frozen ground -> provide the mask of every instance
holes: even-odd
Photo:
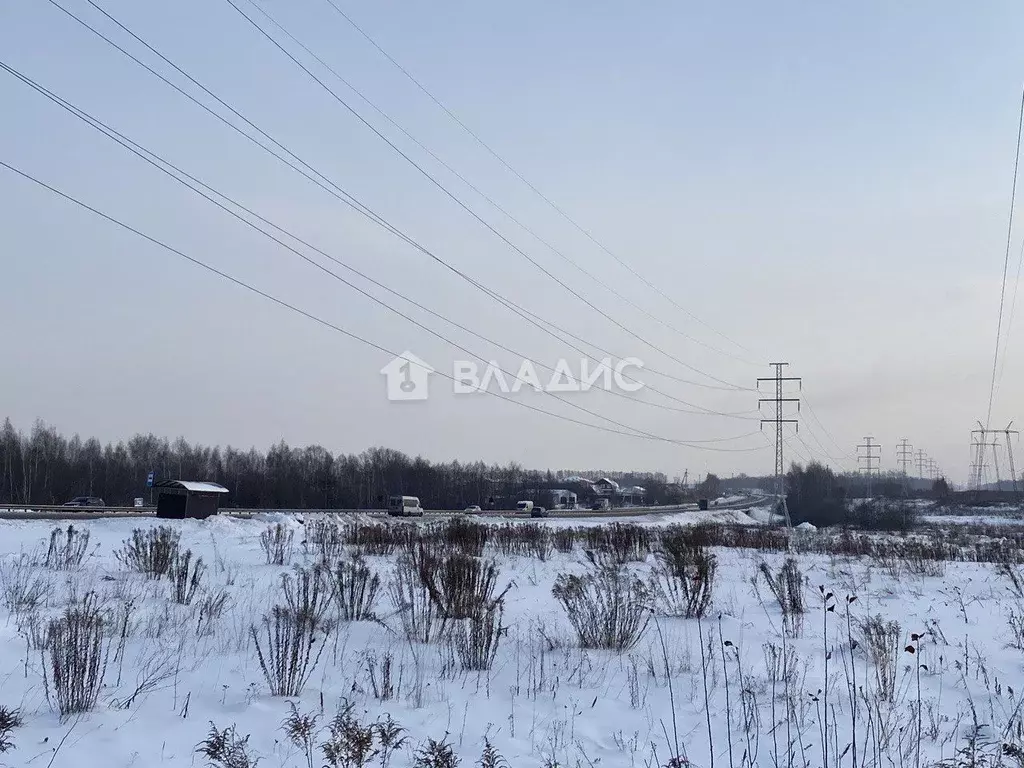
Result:
[[[389,760],[394,767],[410,766],[428,739],[447,740],[463,766],[476,765],[486,736],[513,768],[666,765],[675,752],[698,766],[921,766],[953,757],[977,724],[978,748],[1009,762],[1002,744],[1019,744],[1024,690],[1024,605],[1006,576],[987,563],[919,563],[822,555],[798,555],[808,613],[789,632],[777,600],[757,573],[762,562],[777,570],[785,556],[717,547],[718,576],[712,609],[702,621],[657,615],[634,648],[621,652],[582,649],[551,587],[559,573],[585,574],[592,569],[580,546],[546,558],[493,554],[500,569],[499,590],[505,587],[504,633],[490,672],[464,672],[449,643],[416,644],[406,638],[385,584],[394,577],[396,556],[365,558],[385,583],[375,605],[380,621],[339,622],[300,698],[272,698],[256,656],[251,631],[279,598],[280,579],[291,567],[267,565],[258,537],[273,520],[216,519],[175,523],[182,544],[209,565],[203,587],[191,607],[173,603],[167,579],[149,580],[124,568],[113,556],[134,528],[156,528],[157,520],[96,520],[81,524],[91,536],[84,564],[70,571],[25,565],[28,553],[46,552],[52,522],[0,522],[1,598],[28,580],[51,584],[44,603],[31,613],[0,605],[0,706],[20,708],[24,725],[10,734],[16,748],[0,754],[0,765],[81,768],[205,765],[195,749],[212,727],[235,726],[262,767],[308,767],[307,758],[281,730],[291,701],[303,712],[321,713],[322,728],[346,701],[364,724],[389,716],[407,732],[408,744]],[[95,710],[62,720],[46,698],[47,653],[30,647],[29,637],[46,618],[60,615],[70,596],[96,591],[110,615],[110,654]],[[861,625],[875,615],[899,625],[875,657]],[[229,599],[220,617],[200,621],[201,595],[224,591]],[[298,533],[292,566],[312,562],[300,545],[301,525],[283,517]],[[656,559],[627,564],[627,571],[647,580]],[[381,692],[383,664],[390,662],[393,692]],[[579,525],[580,521],[550,521],[550,526]]]

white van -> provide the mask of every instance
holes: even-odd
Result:
[[[517,511],[521,513],[531,513],[534,507],[534,501],[519,501],[517,504]]]
[[[413,516],[421,516],[425,513],[421,507],[418,497],[406,496],[390,496],[388,502],[388,512],[389,516],[400,516],[404,517]]]

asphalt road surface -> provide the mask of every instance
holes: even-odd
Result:
[[[70,507],[48,506],[18,507],[0,507],[0,520],[63,520],[80,521],[100,518],[135,517],[155,517],[156,512],[154,507]],[[579,510],[553,510],[548,513],[549,518],[572,519],[593,519],[650,516],[698,511],[697,504],[690,504],[667,506],[615,508],[603,511]],[[385,510],[355,510],[347,509],[315,510],[283,509],[238,509],[222,508],[219,514],[245,518],[260,514],[286,513],[301,515],[334,514],[344,515],[355,514],[387,517]],[[768,497],[747,496],[711,507],[708,511],[741,510],[764,505]],[[465,514],[460,510],[426,510],[424,518],[441,517]],[[485,512],[487,517],[525,518],[529,516],[513,511]]]

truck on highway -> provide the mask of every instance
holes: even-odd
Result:
[[[419,516],[423,515],[424,511],[420,505],[419,497],[405,496],[390,496],[388,502],[388,512],[389,516],[398,516],[402,517]]]
[[[534,501],[519,501],[517,504],[517,512],[529,514],[532,513],[534,506]]]

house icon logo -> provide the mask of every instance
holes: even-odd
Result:
[[[405,351],[386,365],[380,372],[386,377],[387,398],[392,401],[405,401],[426,400],[428,396],[428,376],[436,370],[409,351]]]

